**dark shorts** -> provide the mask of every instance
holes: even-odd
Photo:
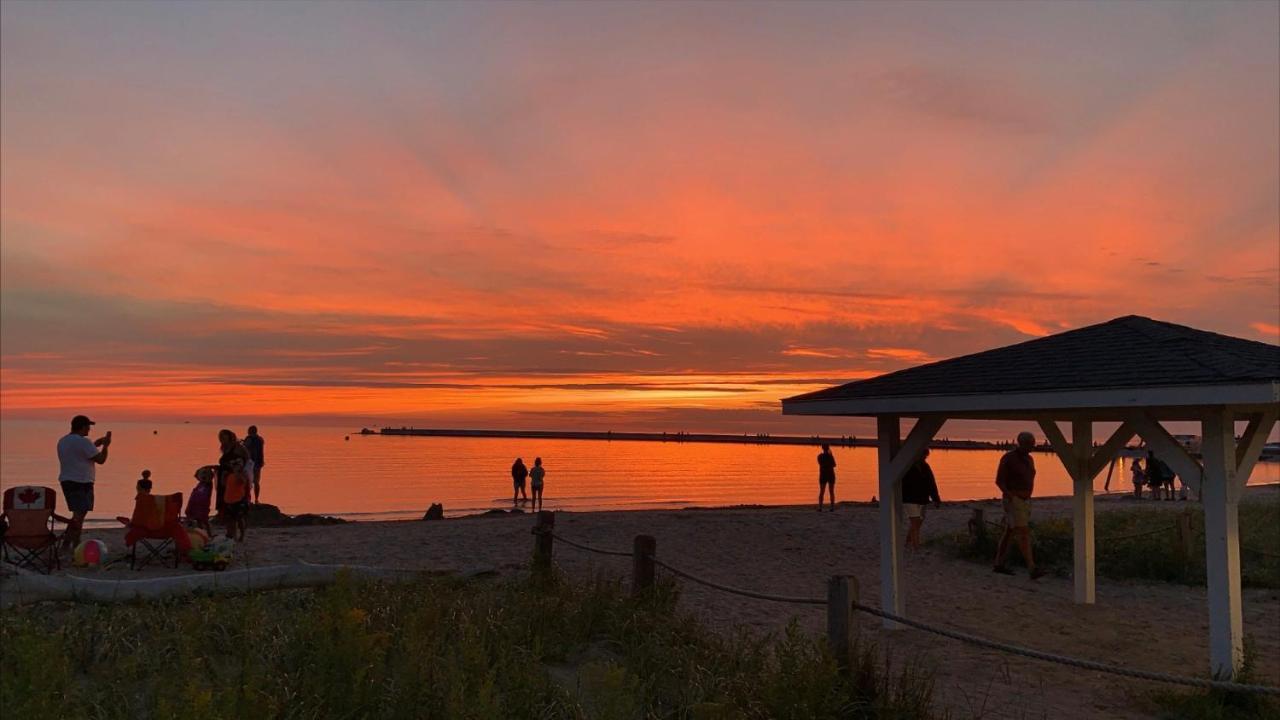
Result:
[[[820,486],[830,485],[834,485],[837,479],[834,478],[820,478],[819,480]]]
[[[69,510],[73,513],[89,512],[94,509],[94,487],[92,483],[68,482],[62,481],[60,485]]]

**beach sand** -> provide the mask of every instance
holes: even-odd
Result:
[[[940,548],[905,555],[903,585],[911,618],[1045,651],[1145,670],[1202,676],[1208,666],[1208,618],[1205,588],[1098,578],[1096,605],[1074,604],[1071,579],[1050,576],[1033,583],[1024,572],[1012,577],[993,574],[988,566],[956,559]],[[636,534],[655,535],[659,557],[677,567],[724,584],[775,594],[824,597],[826,578],[837,573],[856,576],[864,603],[879,606],[879,557],[876,507],[845,505],[833,513],[816,513],[813,506],[573,513],[558,513],[556,533],[591,545],[629,552]],[[1168,687],[980,649],[911,629],[884,631],[877,619],[859,614],[859,630],[869,634],[898,661],[915,658],[936,670],[936,698],[959,718],[1144,718],[1154,716],[1148,694]],[[319,527],[252,528],[237,564],[265,565],[299,561],[380,565],[439,571],[464,571],[486,566],[512,578],[528,571],[534,516],[509,515],[445,520],[354,523]],[[680,604],[718,629],[780,630],[793,616],[810,632],[825,632],[825,607],[781,604],[732,595],[684,581]],[[1244,627],[1256,653],[1257,679],[1280,685],[1280,590],[1243,590]],[[554,561],[572,577],[605,575],[629,578],[631,559],[588,554],[557,542]],[[964,530],[973,506],[984,506],[990,519],[1000,517],[996,501],[949,504],[928,514],[924,537]],[[1037,499],[1034,517],[1071,514],[1070,498]],[[172,569],[149,568],[137,573],[117,567],[91,576],[125,578],[172,573]],[[1280,486],[1251,487],[1244,502],[1280,498]],[[1098,513],[1135,504],[1119,494],[1097,498]],[[1174,513],[1194,503],[1141,503]],[[89,532],[119,547],[120,532]]]

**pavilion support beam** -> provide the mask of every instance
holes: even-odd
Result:
[[[1168,464],[1184,483],[1198,493],[1202,493],[1202,480],[1203,468],[1163,426],[1147,412],[1137,412],[1130,415],[1126,422],[1134,428],[1161,460]]]
[[[1092,604],[1096,601],[1095,520],[1093,482],[1098,473],[1135,434],[1132,424],[1124,423],[1097,449],[1093,449],[1093,422],[1086,418],[1076,417],[1071,419],[1072,437],[1069,443],[1054,419],[1040,418],[1039,423],[1049,443],[1059,457],[1073,482],[1073,559],[1074,601],[1081,604]]]
[[[901,533],[902,504],[901,479],[905,473],[920,457],[932,439],[945,422],[945,418],[933,417],[920,417],[904,442],[901,437],[901,425],[899,416],[878,416],[877,420],[880,515],[881,607],[894,614],[905,616],[905,599],[900,588],[901,568],[901,550],[899,540]],[[885,619],[884,624],[885,629],[895,629],[903,627],[899,624]]]
[[[1202,421],[1203,482],[1201,488],[1204,508],[1210,642],[1210,668],[1215,677],[1231,679],[1240,670],[1243,658],[1243,642],[1238,511],[1238,498],[1242,489],[1237,481],[1237,459],[1234,436],[1234,416],[1224,408],[1216,408],[1206,413]]]
[[[1073,480],[1073,563],[1074,601],[1078,604],[1094,604],[1096,599],[1095,558],[1095,523],[1093,480],[1094,474],[1090,472],[1092,457],[1092,422],[1085,420],[1072,420],[1072,444],[1074,452],[1069,470]]]
[[[1235,457],[1237,480],[1242,489],[1247,482],[1273,427],[1277,421],[1278,409],[1274,407],[1269,410],[1251,415],[1247,427],[1238,444]]]

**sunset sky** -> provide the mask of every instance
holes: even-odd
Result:
[[[65,417],[80,411],[111,419],[241,418],[460,426],[804,432],[831,421],[780,417],[780,397],[1134,313],[1257,340],[1280,342],[1280,3],[787,3],[783,4],[3,3],[0,128],[0,403],[5,417]]]

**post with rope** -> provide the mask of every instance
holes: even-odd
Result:
[[[639,535],[634,538],[633,551],[632,596],[638,596],[654,585],[655,573],[656,538],[649,535]]]
[[[539,511],[533,533],[535,537],[534,554],[534,572],[545,572],[550,571],[552,564],[555,516],[554,511]]]
[[[851,576],[833,576],[828,579],[827,590],[827,626],[828,642],[841,673],[847,672],[851,665],[854,621],[854,605],[858,600],[858,588],[856,579]]]
[[[1194,553],[1193,544],[1192,519],[1191,513],[1188,509],[1177,516],[1175,525],[1177,538],[1175,549],[1179,561],[1184,565],[1192,558]]]

